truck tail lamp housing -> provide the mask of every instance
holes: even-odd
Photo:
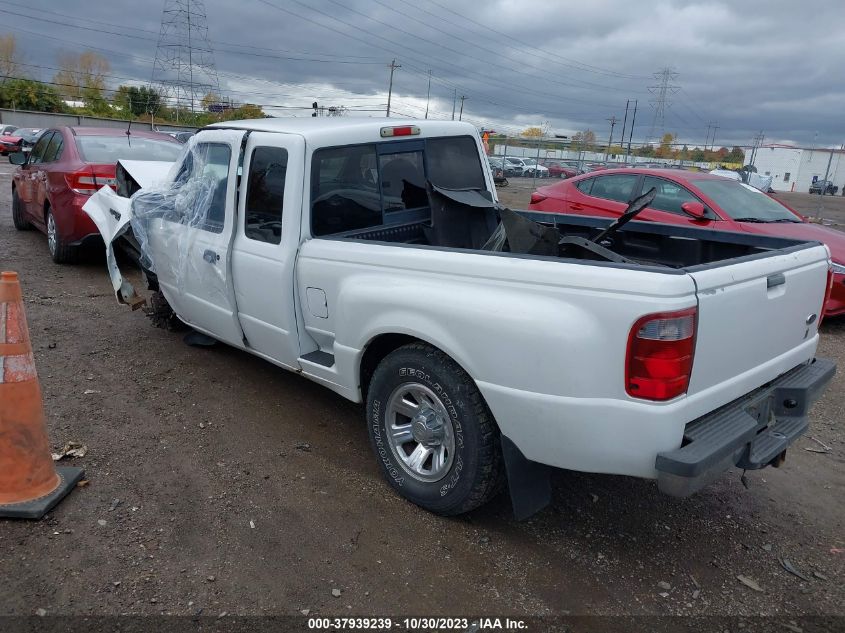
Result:
[[[417,126],[397,126],[395,127],[382,127],[380,130],[380,136],[383,138],[420,135],[420,128]]]
[[[656,401],[666,401],[685,393],[688,388],[694,358],[697,317],[697,307],[684,310],[646,315],[635,322],[629,334],[626,363],[626,391],[631,397]]]

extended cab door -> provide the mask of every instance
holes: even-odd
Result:
[[[160,208],[147,209],[148,246],[161,290],[178,316],[194,328],[232,345],[243,346],[243,334],[237,316],[235,296],[231,276],[231,244],[234,233],[239,161],[241,145],[245,132],[232,130],[210,130],[202,132],[191,139],[188,150],[169,190],[161,195]]]
[[[299,244],[304,176],[305,143],[302,136],[276,133],[254,132],[248,137],[244,157],[236,235],[233,243],[232,270],[240,323],[249,348],[282,365],[296,368],[299,354],[295,306],[294,269]]]

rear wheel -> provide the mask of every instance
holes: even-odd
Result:
[[[469,511],[485,503],[497,493],[505,480],[499,434],[494,419],[474,382],[464,370],[440,350],[424,344],[408,344],[389,354],[378,366],[371,381],[367,401],[368,428],[372,447],[383,474],[394,490],[412,502],[430,511],[443,515],[454,515]]]
[[[12,211],[13,223],[16,229],[21,230],[28,230],[32,228],[32,226],[28,220],[26,220],[24,211],[23,204],[19,197],[16,189],[12,189]]]
[[[78,247],[68,245],[62,238],[51,209],[49,207],[46,212],[46,217],[48,248],[54,262],[58,264],[66,264],[75,263],[78,259]]]

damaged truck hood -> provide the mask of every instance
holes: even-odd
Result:
[[[119,195],[109,187],[102,187],[84,204],[83,209],[96,225],[106,245],[107,267],[117,301],[136,309],[145,302],[136,292],[132,284],[123,277],[117,265],[114,249],[114,241],[125,233],[130,226],[131,217],[131,199]],[[119,161],[119,165],[137,184],[142,189],[167,179],[169,172],[175,163],[154,161]]]

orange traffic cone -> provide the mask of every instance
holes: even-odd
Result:
[[[40,389],[28,334],[19,281],[16,272],[1,272],[0,277],[0,517],[40,518],[59,502],[85,474],[81,468],[69,467],[55,468],[51,455],[46,429]]]

